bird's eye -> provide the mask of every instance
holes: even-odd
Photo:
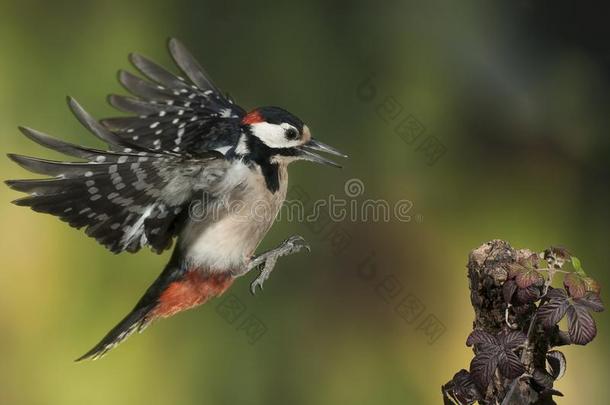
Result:
[[[285,130],[285,134],[286,138],[290,140],[294,140],[298,137],[298,133],[296,129],[294,128],[289,128]]]

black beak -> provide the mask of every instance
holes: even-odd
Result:
[[[310,141],[300,147],[301,155],[302,159],[339,168],[343,167],[336,163],[331,160],[321,156],[312,151],[318,151],[323,152],[342,157],[346,158],[349,157],[336,149],[312,138]]]

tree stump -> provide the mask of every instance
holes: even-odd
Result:
[[[552,247],[539,254],[527,249],[513,249],[507,241],[493,239],[470,252],[467,267],[471,303],[474,311],[473,331],[465,343],[473,348],[475,355],[469,370],[461,369],[442,389],[444,404],[538,404],[554,404],[553,395],[563,395],[553,388],[553,382],[564,374],[566,364],[564,354],[551,348],[571,343],[585,344],[591,341],[595,335],[595,324],[588,311],[602,311],[603,306],[599,297],[599,286],[584,273],[577,258],[573,257],[563,248]],[[564,281],[566,289],[552,288],[551,283],[556,273],[566,274]],[[557,323],[568,313],[569,333],[560,330]],[[575,270],[571,272],[562,270],[563,265],[571,259]],[[547,262],[548,266],[540,269],[540,263]]]

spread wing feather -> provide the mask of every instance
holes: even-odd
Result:
[[[131,62],[148,80],[143,79],[124,71],[119,71],[119,81],[134,97],[115,95],[109,97],[110,104],[122,111],[137,115],[129,117],[115,117],[102,120],[103,125],[126,143],[155,151],[168,151],[179,154],[196,156],[207,151],[235,145],[239,138],[241,120],[246,112],[226,96],[213,84],[208,75],[181,43],[175,39],[170,39],[169,50],[176,64],[185,74],[186,78],[174,74],[139,54],[130,55]]]
[[[22,128],[24,134],[41,145],[68,155],[88,160],[84,162],[61,162],[10,154],[10,158],[29,171],[53,177],[44,179],[10,180],[6,182],[11,188],[30,195],[13,202],[18,205],[31,207],[35,211],[52,214],[76,228],[86,228],[86,233],[115,253],[124,251],[135,252],[147,244],[156,252],[161,252],[170,246],[173,238],[188,213],[188,206],[194,197],[195,189],[212,189],[215,182],[221,178],[227,162],[216,154],[211,153],[207,156],[194,159],[145,152],[131,153],[108,152],[79,146],[58,140],[38,131]]]
[[[148,244],[156,253],[167,249],[187,218],[188,205],[197,197],[195,193],[202,192],[201,199],[215,198],[214,186],[221,182],[230,164],[216,148],[235,145],[240,135],[240,121],[245,112],[220,92],[188,51],[177,40],[170,40],[169,49],[175,61],[188,79],[177,76],[140,55],[131,55],[132,64],[149,80],[143,79],[124,71],[119,72],[119,80],[134,97],[112,95],[108,99],[115,108],[137,115],[97,121],[74,99],[68,98],[69,107],[84,127],[109,146],[107,151],[67,143],[30,128],[20,128],[26,137],[43,146],[81,160],[76,162],[55,161],[11,154],[10,158],[29,171],[52,177],[43,179],[10,180],[6,182],[12,188],[30,195],[13,202],[40,212],[51,214],[77,228],[85,228],[86,233],[115,253],[124,251],[135,252]]]

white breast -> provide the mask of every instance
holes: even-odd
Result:
[[[187,262],[191,265],[207,269],[213,272],[221,272],[240,269],[244,266],[273,223],[285,198],[287,182],[287,174],[284,166],[280,175],[280,189],[275,193],[270,193],[266,186],[264,179],[259,170],[252,169],[242,164],[237,164],[226,174],[223,187],[228,191],[226,199],[218,204],[202,221],[192,221],[187,225],[180,238],[181,247],[185,253]]]

